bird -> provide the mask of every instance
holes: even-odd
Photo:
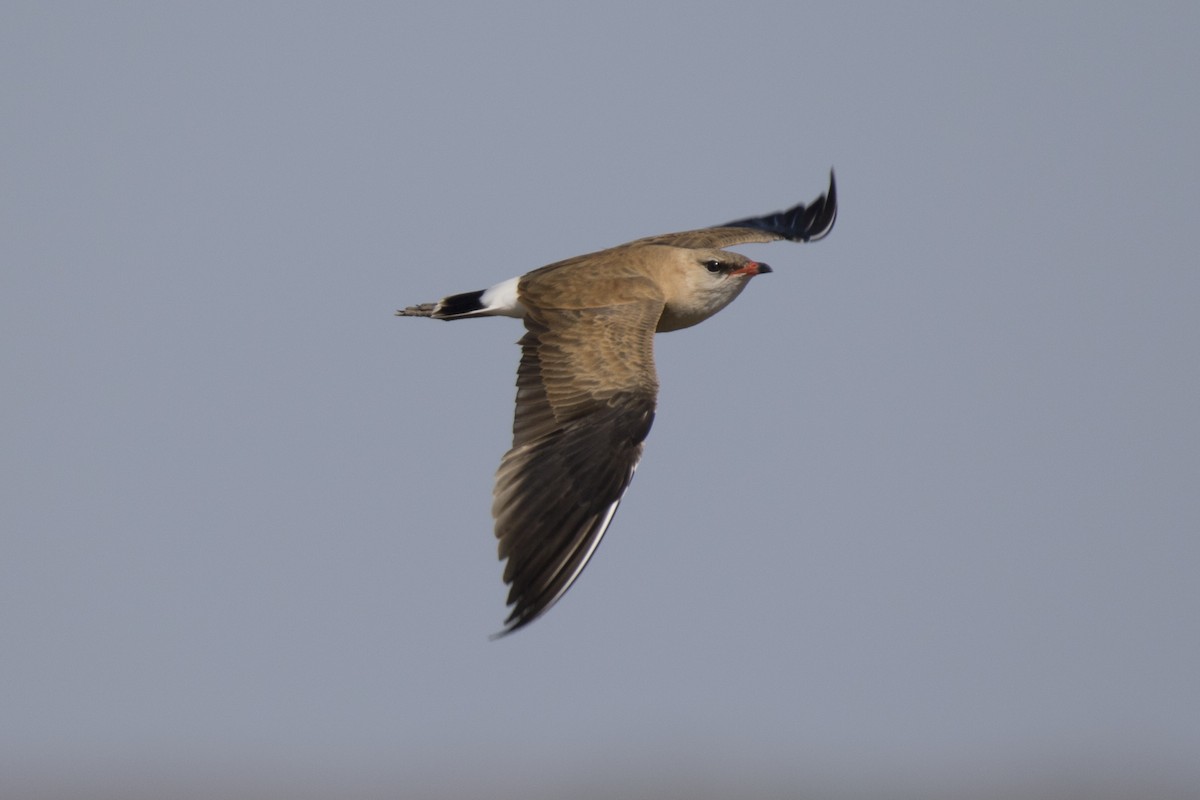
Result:
[[[652,236],[544,266],[482,290],[457,294],[395,311],[396,315],[449,321],[502,315],[523,320],[512,446],[502,458],[495,477],[492,513],[510,612],[497,638],[526,627],[556,604],[579,577],[606,532],[633,477],[655,415],[658,384],[653,355],[653,334],[687,328],[712,316],[733,301],[755,276],[773,272],[769,265],[724,249],[737,244],[774,241],[813,242],[828,236],[837,218],[836,183],[831,169],[828,190],[808,205],[695,230]]]

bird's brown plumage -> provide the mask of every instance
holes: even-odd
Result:
[[[752,276],[770,269],[723,248],[740,243],[817,240],[827,234],[836,219],[836,191],[831,172],[829,191],[813,203],[716,227],[649,237],[533,270],[515,282],[404,309],[397,314],[452,319],[501,314],[522,317],[527,331],[522,338],[512,445],[497,470],[492,509],[511,610],[503,633],[510,633],[544,614],[576,580],[603,536],[634,473],[654,417],[658,385],[653,356],[654,332],[697,324],[733,300]]]
[[[659,286],[619,258],[602,254],[533,272],[520,281],[519,292],[527,311],[518,376],[513,448],[504,456],[496,476],[493,510],[500,557],[508,560],[503,579],[510,584],[509,602],[514,607],[506,623],[512,631],[544,613],[574,581],[595,548],[635,470],[654,416],[657,381],[653,360],[652,336],[665,303]],[[611,274],[597,278],[595,260],[613,259]]]

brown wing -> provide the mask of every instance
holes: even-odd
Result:
[[[826,193],[807,205],[799,204],[787,210],[767,215],[739,220],[714,227],[645,238],[630,244],[660,244],[688,248],[723,249],[732,245],[753,242],[767,242],[783,239],[806,242],[820,240],[832,230],[837,214],[836,183],[831,169],[829,187]]]
[[[625,282],[623,303],[597,308],[537,308],[538,287],[522,286],[522,299],[529,308],[519,370],[513,447],[503,458],[496,477],[493,510],[500,557],[507,560],[503,579],[511,586],[507,604],[513,607],[501,635],[517,630],[546,612],[577,579],[603,536],[634,473],[654,416],[657,381],[653,364],[652,337],[664,304],[650,283]]]

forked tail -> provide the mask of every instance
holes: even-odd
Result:
[[[397,316],[416,316],[447,320],[480,315],[486,309],[480,301],[484,291],[481,290],[449,296],[435,303],[425,303],[404,308],[395,312]]]
[[[436,319],[448,320],[487,316],[508,316],[520,318],[525,312],[517,297],[518,278],[514,278],[485,290],[481,290],[448,296],[435,303],[424,303],[395,311],[397,316],[430,317]]]

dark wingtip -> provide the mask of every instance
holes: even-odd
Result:
[[[504,623],[504,629],[490,635],[489,640],[494,641],[505,637],[527,626],[545,614],[554,603],[541,608],[531,607],[522,607],[519,603],[511,611]]]
[[[818,241],[826,237],[832,230],[836,221],[838,211],[835,174],[831,166],[829,187],[826,193],[811,204],[811,206],[820,206],[813,225],[813,232],[804,238],[804,242]]]
[[[785,211],[763,216],[744,219],[729,223],[721,227],[742,227],[767,231],[790,241],[812,242],[822,240],[832,229],[837,217],[836,183],[833,169],[831,167],[829,188],[827,192],[808,204],[799,204]]]
[[[532,622],[540,615],[535,615],[514,621],[511,616],[506,622],[506,627],[502,630],[488,636],[489,641],[494,641],[504,638],[517,631],[523,628]]]

